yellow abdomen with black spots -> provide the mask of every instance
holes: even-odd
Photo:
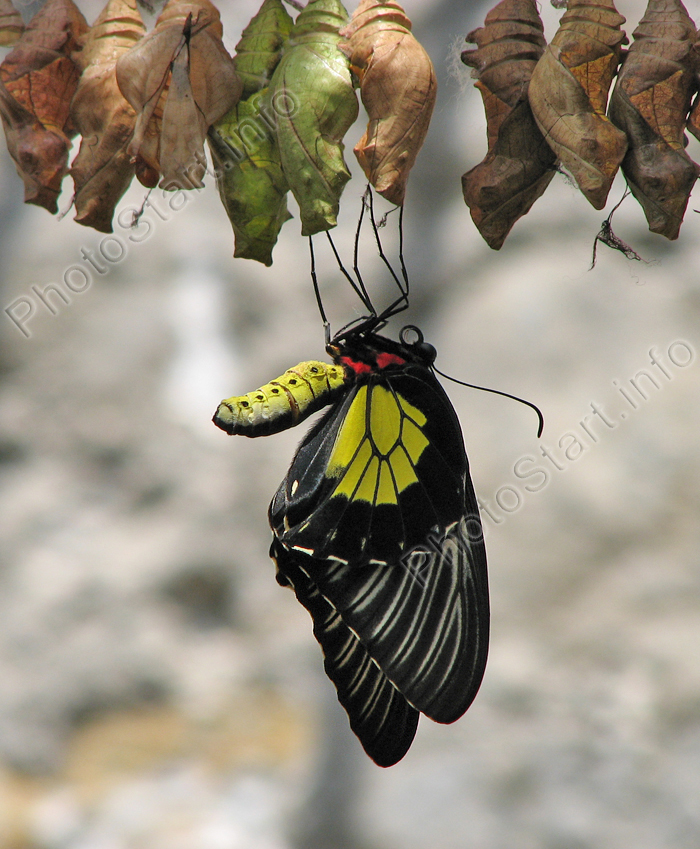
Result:
[[[330,403],[345,386],[345,373],[342,366],[316,361],[306,361],[288,369],[282,376],[247,394],[226,399],[220,403],[213,420],[216,425],[230,434],[241,434],[251,437],[264,436],[279,432],[297,424],[313,413]]]

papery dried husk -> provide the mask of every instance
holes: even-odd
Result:
[[[352,69],[360,81],[361,98],[370,119],[365,133],[353,150],[369,181],[381,195],[394,204],[401,205],[404,200],[408,176],[427,133],[437,94],[437,82],[432,62],[424,49],[411,33],[411,22],[400,5],[394,0],[362,0],[350,23],[339,32],[347,41],[340,44],[340,48],[348,55]]]
[[[12,4],[11,0],[0,0],[0,47],[12,46],[18,41],[25,29],[21,15]]]
[[[134,168],[127,148],[132,136],[137,115],[123,96],[116,82],[116,65],[118,58],[142,38],[146,30],[134,0],[110,0],[84,39],[82,51],[76,57],[83,72],[71,106],[71,118],[82,138],[79,152],[72,164],[71,172],[75,185],[76,222],[107,233],[112,232],[112,219],[116,205],[128,187],[134,175]]]
[[[543,28],[534,0],[502,0],[486,15],[485,26],[468,33],[466,40],[477,44],[477,49],[462,51],[462,61],[475,69],[473,73],[478,79],[475,85],[482,94],[487,122],[488,153],[483,161],[462,176],[463,193],[473,220],[486,242],[495,250],[499,250],[516,221],[525,214],[542,194],[553,177],[556,157],[539,130],[532,115],[527,96],[529,82],[533,71],[545,47]]]
[[[570,172],[582,193],[596,209],[602,209],[605,205],[612,182],[626,151],[627,141],[625,134],[611,123],[605,115],[608,91],[620,61],[622,45],[627,39],[620,27],[626,21],[617,11],[612,0],[570,0],[557,32],[532,73],[528,94],[533,114],[538,126],[564,167]]]
[[[142,182],[152,180],[156,173],[160,174],[162,187],[169,190],[200,188],[207,167],[203,144],[209,126],[229,111],[239,99],[242,87],[233,63],[221,40],[222,28],[218,11],[209,0],[169,0],[158,19],[154,29],[117,61],[117,79],[120,91],[138,114],[129,152],[134,158],[137,176]]]
[[[684,132],[686,120],[695,86],[693,49],[696,37],[696,28],[680,0],[650,0],[644,16],[634,33],[634,38],[623,64],[610,103],[610,119],[628,135],[629,148],[622,164],[623,173],[632,192],[642,206],[651,231],[663,235],[672,240],[678,237],[686,207],[700,169],[686,153]]]
[[[700,141],[700,31],[698,31],[692,53],[692,60],[695,71],[695,86],[697,93],[693,102],[691,111],[687,119],[687,130]]]
[[[49,0],[32,19],[16,45],[0,65],[0,107],[8,148],[25,186],[24,202],[40,205],[55,214],[63,178],[68,170],[68,157],[71,144],[70,139],[75,133],[69,118],[70,104],[78,83],[79,70],[70,56],[79,48],[81,36],[88,30],[86,21],[71,0]]]

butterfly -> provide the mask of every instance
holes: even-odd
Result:
[[[213,421],[228,433],[256,437],[284,431],[327,407],[302,441],[267,511],[273,535],[270,554],[277,566],[277,583],[291,588],[312,617],[314,634],[323,651],[325,670],[366,753],[379,765],[387,768],[402,759],[412,744],[421,712],[438,723],[452,723],[467,711],[481,685],[487,658],[490,620],[487,566],[482,527],[458,417],[436,374],[436,351],[415,325],[405,325],[397,341],[380,334],[389,320],[409,307],[409,279],[403,259],[403,208],[399,208],[400,279],[384,254],[377,223],[368,187],[355,234],[354,278],[344,267],[330,234],[326,234],[340,269],[369,313],[331,336],[317,280],[313,242],[310,238],[312,284],[326,332],[326,350],[332,362],[304,361],[256,391],[221,402]],[[379,255],[398,286],[399,294],[380,314],[375,310],[357,265],[363,218],[368,209]]]
[[[270,553],[276,563],[278,583],[291,588],[313,619],[314,633],[323,650],[326,671],[365,751],[380,766],[391,766],[403,757],[413,741],[420,712],[440,723],[450,723],[461,717],[474,699],[483,678],[488,649],[489,605],[486,557],[480,519],[458,417],[432,369],[436,352],[414,325],[404,326],[398,342],[376,333],[386,316],[375,316],[338,334],[326,347],[334,363],[304,362],[252,393],[223,401],[213,421],[228,432],[258,437],[296,424],[324,406],[329,407],[303,440],[268,510],[273,537]]]

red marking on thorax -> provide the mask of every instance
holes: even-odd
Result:
[[[341,363],[351,369],[356,374],[362,374],[372,372],[372,367],[365,363],[359,361],[353,360],[349,357],[341,357],[340,359]]]
[[[386,368],[388,365],[395,364],[400,365],[405,364],[406,360],[397,355],[386,353],[379,353],[376,359],[377,365],[380,369]]]
[[[341,363],[351,369],[357,375],[366,374],[376,370],[380,370],[385,368],[390,365],[401,365],[405,364],[406,360],[394,354],[383,352],[376,355],[376,367],[361,361],[358,361],[346,356],[340,358]]]

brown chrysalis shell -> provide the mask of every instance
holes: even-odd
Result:
[[[72,57],[88,27],[83,15],[71,0],[49,0],[34,16],[12,50],[0,64],[0,110],[9,152],[24,183],[24,202],[40,205],[52,213],[57,213],[57,203],[64,177],[67,173],[71,138],[76,134],[69,117],[70,104],[78,83],[80,72]]]
[[[620,61],[622,45],[627,39],[620,26],[626,21],[617,11],[612,0],[570,0],[557,32],[534,70],[529,88],[529,100],[537,124],[564,167],[570,172],[583,194],[597,210],[604,207],[616,172],[625,154],[627,143],[626,135],[611,123],[605,115],[608,91]]]
[[[77,222],[106,233],[112,233],[112,220],[115,208],[131,182],[134,172],[127,149],[134,130],[136,114],[120,92],[116,78],[116,65],[118,58],[142,38],[146,31],[134,0],[110,0],[83,39],[82,50],[75,54],[75,59],[82,72],[76,92],[71,103],[71,120],[82,137],[79,151],[72,163],[70,171],[75,187],[74,202]]]
[[[693,57],[696,29],[680,0],[649,0],[646,12],[634,34],[634,39],[622,66],[610,103],[610,119],[628,135],[629,148],[621,166],[630,189],[643,208],[651,231],[663,235],[672,240],[677,238],[691,191],[700,171],[684,150],[684,127],[694,88]]]
[[[151,31],[117,60],[116,70],[117,82],[122,94],[137,114],[134,133],[127,152],[133,157],[137,177],[144,185],[153,186],[161,175],[161,187],[167,190],[200,187],[207,167],[203,144],[208,128],[230,110],[238,102],[242,89],[233,61],[223,45],[219,10],[208,0],[168,0]]]
[[[403,203],[408,175],[426,136],[436,97],[437,83],[433,65],[427,53],[411,33],[411,22],[400,5],[394,0],[362,0],[349,23],[339,33],[347,40],[339,46],[350,59],[351,68],[360,81],[361,98],[369,117],[369,122],[365,133],[354,149],[357,159],[369,181],[383,197],[399,206]]]
[[[10,0],[0,0],[0,47],[12,46],[18,41],[25,29],[22,17],[12,4]]]
[[[499,250],[515,222],[526,213],[545,190],[553,176],[556,157],[536,125],[528,102],[527,91],[531,76],[546,44],[535,0],[502,0],[486,15],[485,26],[468,33],[465,41],[477,44],[477,49],[463,51],[461,55],[462,62],[475,69],[476,83],[483,99],[487,122],[488,153],[482,162],[462,176],[463,193],[473,220],[486,242],[495,250]]]

